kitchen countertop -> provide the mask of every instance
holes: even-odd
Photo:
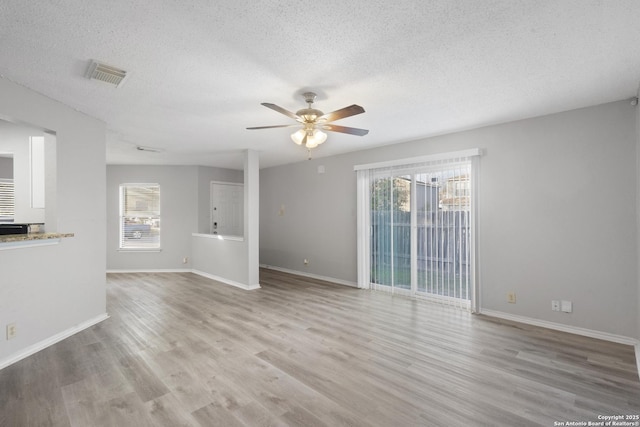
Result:
[[[27,234],[16,234],[0,235],[0,243],[7,243],[18,242],[33,241],[42,240],[57,239],[69,237],[74,237],[74,233],[31,233]]]

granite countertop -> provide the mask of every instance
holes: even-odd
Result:
[[[28,234],[18,234],[0,235],[0,243],[21,242],[28,241],[41,240],[56,239],[69,237],[73,237],[75,233],[30,233]]]

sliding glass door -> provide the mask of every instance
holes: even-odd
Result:
[[[417,278],[415,291],[433,298],[450,299],[457,303],[470,300],[470,250],[471,224],[470,219],[471,197],[470,164],[449,167],[440,171],[424,172],[415,175],[416,191],[419,199],[416,218],[416,240],[418,245],[416,258]]]
[[[458,159],[382,168],[370,169],[359,175],[359,181],[366,180],[366,185],[360,182],[358,191],[367,191],[367,209],[359,209],[359,218],[363,218],[363,212],[367,211],[361,225],[369,229],[365,236],[364,246],[359,244],[359,250],[366,250],[368,257],[359,268],[360,274],[368,276],[363,287],[422,297],[470,309],[474,292],[473,255],[473,219],[474,191],[471,158]],[[359,199],[366,200],[361,193]]]
[[[411,225],[410,214],[410,176],[394,176],[374,179],[371,188],[371,227],[372,231],[371,248],[371,282],[374,284],[411,290],[411,261],[410,257],[411,249],[410,229]]]

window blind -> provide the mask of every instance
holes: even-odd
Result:
[[[0,179],[0,221],[9,222],[13,222],[15,213],[15,206],[14,183],[13,179]]]
[[[120,249],[160,249],[160,186],[157,184],[124,184],[120,186]]]

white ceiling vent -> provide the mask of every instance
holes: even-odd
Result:
[[[86,76],[87,78],[97,80],[111,84],[118,87],[123,83],[127,75],[127,71],[122,70],[112,66],[92,60],[91,59]]]

